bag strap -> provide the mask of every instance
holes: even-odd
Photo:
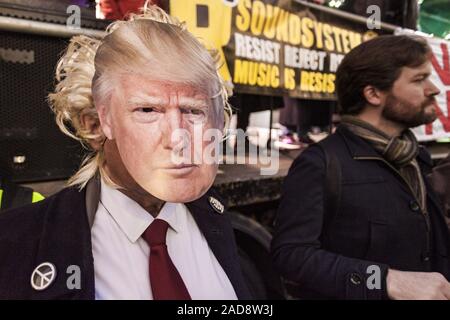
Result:
[[[341,169],[340,162],[338,158],[334,152],[330,152],[325,144],[319,143],[321,144],[316,144],[323,150],[325,157],[326,167],[324,191],[324,207],[323,228],[322,232],[327,231],[334,221],[337,216],[339,209],[341,197],[341,186],[342,174]]]
[[[10,209],[22,206],[28,204],[32,202],[32,197],[33,191],[31,188],[20,186],[6,180],[7,179],[2,179],[1,185],[2,191],[3,189],[2,196],[2,201],[0,204],[0,210]]]

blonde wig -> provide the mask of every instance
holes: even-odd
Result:
[[[48,95],[49,103],[56,117],[56,122],[63,133],[79,141],[89,152],[78,170],[68,181],[68,186],[77,186],[81,189],[98,171],[108,184],[115,186],[104,169],[104,153],[102,147],[96,148],[91,147],[92,142],[104,141],[106,136],[89,126],[85,126],[81,118],[87,115],[99,125],[99,120],[95,105],[102,103],[106,106],[122,75],[127,74],[143,75],[151,79],[156,80],[182,83],[208,89],[212,100],[212,121],[214,126],[225,131],[228,126],[231,115],[231,107],[228,102],[228,98],[231,93],[231,87],[224,82],[218,72],[218,54],[214,49],[208,50],[205,45],[186,30],[185,25],[156,6],[150,6],[146,4],[140,14],[131,14],[126,21],[117,21],[110,24],[106,30],[105,36],[100,40],[81,35],[73,37],[56,67],[56,86],[54,92]]]

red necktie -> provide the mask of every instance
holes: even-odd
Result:
[[[150,247],[149,269],[150,281],[154,300],[190,300],[191,298],[181,277],[169,256],[166,244],[166,236],[169,224],[165,221],[160,219],[155,219],[146,230],[143,235],[143,237]]]

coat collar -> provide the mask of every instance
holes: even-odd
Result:
[[[383,159],[382,155],[373,148],[370,143],[366,141],[352,132],[347,128],[343,125],[339,125],[336,130],[336,133],[342,137],[349,152],[354,159],[359,158],[378,158]],[[417,158],[422,164],[432,168],[432,161],[427,151],[420,145],[419,152]]]
[[[352,158],[367,157],[371,157],[382,158],[381,154],[374,149],[370,144],[370,143],[366,141],[352,132],[346,127],[343,125],[339,125],[336,130],[336,134],[340,135],[343,139],[346,146]]]
[[[335,132],[340,135],[344,141],[347,148],[353,159],[358,160],[366,159],[370,158],[384,160],[381,154],[374,149],[369,143],[349,130],[343,125],[339,125]],[[419,152],[416,159],[417,159],[423,175],[428,197],[437,208],[441,207],[437,198],[428,181],[427,176],[431,171],[433,165],[432,160],[427,150],[422,146],[419,147]]]

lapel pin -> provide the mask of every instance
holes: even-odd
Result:
[[[56,277],[56,270],[55,266],[51,263],[47,262],[44,262],[34,269],[34,270],[31,276],[31,284],[32,288],[38,291],[40,291],[44,290],[50,286],[50,284],[52,284]]]
[[[224,212],[224,205],[217,199],[211,196],[209,196],[209,202],[211,206],[214,210],[220,214],[223,214]]]

